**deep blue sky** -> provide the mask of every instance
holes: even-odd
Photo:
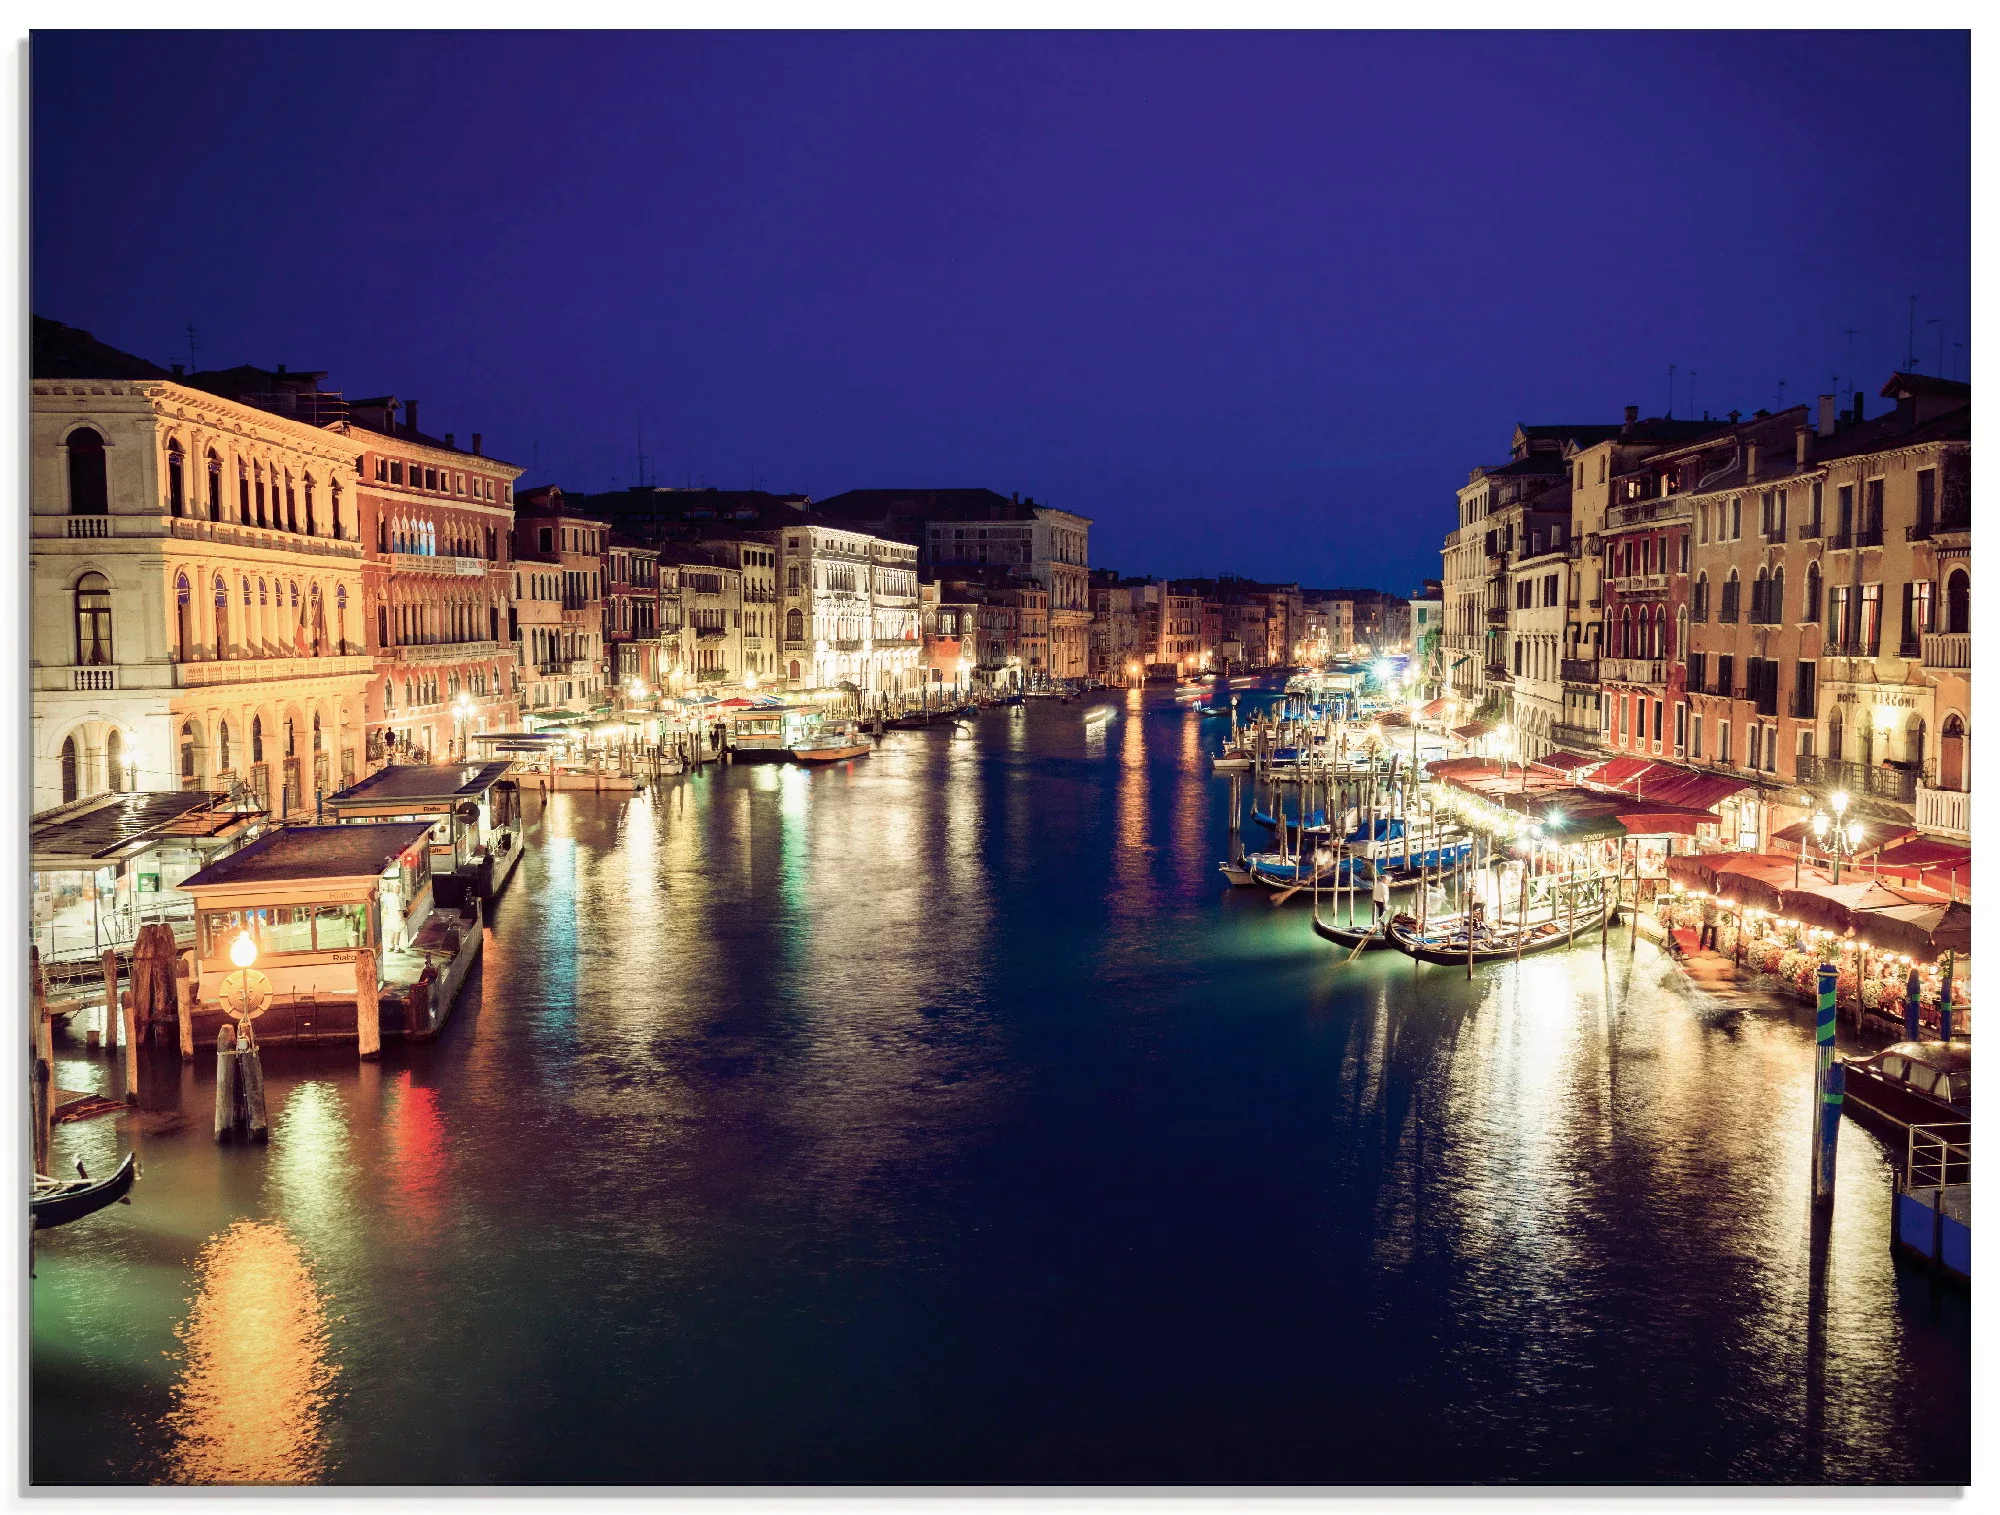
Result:
[[[42,33],[33,41],[33,308],[163,363],[186,359],[192,321],[203,367],[249,362],[329,369],[330,388],[419,397],[426,431],[485,432],[488,448],[572,489],[632,482],[640,428],[657,479],[832,493],[859,486],[982,485],[1029,494],[1095,517],[1092,562],[1149,573],[1237,572],[1405,590],[1436,558],[1467,468],[1501,459],[1514,421],[1598,421],[1667,408],[1669,363],[1680,370],[1675,409],[1751,409],[1821,391],[1852,369],[1871,394],[1903,357],[1912,294],[1922,366],[1965,365],[1969,300],[1969,53],[1965,34],[1074,35]]]

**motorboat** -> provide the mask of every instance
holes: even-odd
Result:
[[[1845,1059],[1845,1103],[1901,1127],[1970,1121],[1970,1046],[1963,1041],[1905,1041],[1860,1059]]]

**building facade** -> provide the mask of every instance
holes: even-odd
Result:
[[[555,708],[585,713],[605,703],[608,672],[604,652],[604,559],[610,523],[575,511],[559,488],[552,485],[517,493],[514,529],[515,552],[524,588],[533,604],[521,606],[522,664],[530,671],[524,713]]]
[[[372,667],[362,628],[362,544],[355,500],[359,445],[334,430],[225,398],[73,330],[36,318],[30,400],[30,610],[32,803],[37,810],[106,790],[187,788],[235,792],[280,817],[296,815],[365,769],[365,689]]]

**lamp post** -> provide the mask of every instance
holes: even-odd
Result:
[[[1832,857],[1833,884],[1839,884],[1842,857],[1855,855],[1864,836],[1864,828],[1859,820],[1849,821],[1844,819],[1850,798],[1845,791],[1836,791],[1828,797],[1831,811],[1815,810],[1810,823],[1814,836]],[[1795,863],[1795,883],[1799,871]]]
[[[256,962],[258,954],[256,943],[247,930],[239,933],[230,948],[230,960],[238,968],[240,1010],[238,1032],[239,1040],[246,1039],[250,1008],[249,989],[249,972]]]

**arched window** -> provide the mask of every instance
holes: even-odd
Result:
[[[108,491],[103,438],[90,427],[80,427],[70,433],[66,439],[70,493],[69,504],[70,514],[101,515],[108,513]]]
[[[114,792],[124,792],[127,788],[122,733],[114,726],[109,730],[106,740],[106,773],[107,787]]]
[[[305,535],[317,535],[315,507],[315,481],[308,473],[303,480]]]
[[[283,753],[286,758],[296,757],[296,734],[295,721],[288,715],[283,722]]]
[[[64,739],[60,754],[60,765],[62,802],[66,804],[79,799],[78,766],[78,754],[75,739],[71,736]]]
[[[1625,657],[1634,656],[1632,636],[1632,614],[1629,606],[1622,610],[1619,626],[1619,639],[1618,656]]]
[[[256,495],[257,508],[253,516],[252,505],[252,489],[249,466],[239,459],[238,469],[239,497],[239,522],[263,526],[261,470],[258,475]]]
[[[1784,568],[1780,566],[1772,570],[1767,597],[1767,621],[1773,624],[1781,624],[1784,620]]]
[[[1766,623],[1771,619],[1768,613],[1769,601],[1769,574],[1767,569],[1760,566],[1752,586],[1750,621],[1754,624]]]
[[[1666,608],[1662,605],[1655,608],[1653,620],[1653,647],[1650,655],[1655,658],[1662,658],[1672,655],[1667,640]]]
[[[1844,727],[1839,710],[1829,713],[1827,733],[1827,755],[1829,760],[1837,762],[1843,759]]]
[[[312,717],[311,731],[312,753],[317,754],[322,751],[322,737],[321,720],[319,715],[316,711]]]
[[[1725,623],[1734,623],[1739,619],[1741,582],[1737,570],[1732,568],[1727,579],[1723,584],[1719,620]]]
[[[1969,632],[1969,574],[1962,569],[1955,569],[1948,576],[1946,588],[1946,632],[1954,634]]]
[[[348,651],[346,633],[347,592],[344,585],[336,586],[335,595],[336,616],[335,645],[337,654],[345,656]]]
[[[195,642],[193,626],[191,583],[184,572],[177,575],[175,590],[176,602],[175,609],[177,658],[181,661],[191,661],[195,655]]]
[[[183,789],[195,788],[198,780],[198,740],[192,722],[184,722],[180,734],[179,750],[180,782]]]
[[[396,693],[394,679],[386,679],[383,688],[383,704],[385,712],[393,712],[396,702]]]
[[[329,482],[330,533],[335,539],[343,538],[344,534],[341,512],[341,487],[336,479]]]
[[[169,440],[166,457],[168,502],[171,516],[180,517],[186,515],[186,481],[184,452],[178,440]]]
[[[221,457],[211,448],[206,455],[208,491],[208,513],[210,521],[221,521],[223,509],[223,467]]]
[[[228,597],[226,583],[218,573],[214,578],[212,588],[214,619],[213,633],[215,658],[219,660],[226,656],[228,645]]]
[[[387,553],[392,551],[389,520],[385,517],[378,517],[377,540],[377,552]]]
[[[284,528],[295,534],[299,532],[299,524],[294,483],[291,475],[287,472],[284,478]],[[274,472],[274,491],[276,486]],[[276,503],[274,498],[274,512]]]
[[[786,628],[786,636],[789,641],[800,641],[804,639],[804,618],[801,610],[795,608],[787,611]]]
[[[227,773],[232,771],[231,735],[227,721],[218,721],[217,740],[217,765],[219,773]]]
[[[1819,564],[1813,561],[1808,566],[1804,583],[1803,603],[1801,609],[1801,621],[1808,624],[1818,622],[1820,615],[1822,580]]]
[[[1691,596],[1691,619],[1696,622],[1706,622],[1709,615],[1709,583],[1706,572],[1697,575]]]
[[[251,759],[253,764],[261,764],[265,761],[263,732],[261,716],[254,716],[251,729]]]
[[[102,575],[92,571],[78,579],[75,591],[76,657],[77,664],[100,666],[113,663],[111,594],[109,581]]]

